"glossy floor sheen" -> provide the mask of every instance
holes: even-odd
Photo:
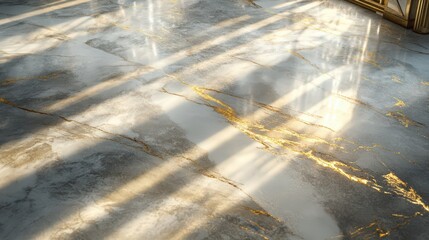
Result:
[[[429,239],[429,36],[419,35],[384,20],[380,16],[344,1],[260,0],[255,5],[248,1],[230,0],[73,0],[67,1],[1,0],[0,12],[0,239],[347,239]]]

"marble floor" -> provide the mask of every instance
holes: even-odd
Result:
[[[429,239],[429,36],[416,34],[383,19],[378,15],[345,1],[333,0],[168,0],[0,0],[0,239],[346,239]]]

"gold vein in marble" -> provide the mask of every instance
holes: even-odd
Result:
[[[362,150],[367,152],[371,152],[375,150],[374,149],[382,147],[378,144],[374,144],[371,146],[366,146],[362,145],[358,146],[355,150],[354,148],[354,151]]]
[[[396,83],[402,83],[401,78],[400,80],[399,76],[395,75],[392,75],[391,80]]]
[[[21,106],[13,102],[6,99],[7,98],[0,97],[0,103],[3,104],[28,112],[34,113],[51,117],[57,118],[63,121],[70,122],[74,123],[80,126],[88,128],[113,136],[117,137],[137,143],[138,143],[142,150],[148,154],[161,159],[165,159],[164,158],[161,154],[156,151],[148,144],[141,140],[134,138],[121,134],[112,133],[105,130],[101,128],[92,126],[88,124],[80,122],[75,120],[69,119],[60,115],[55,114],[36,110]],[[109,140],[117,142],[114,138],[110,139]]]
[[[244,208],[247,210],[248,210],[253,214],[257,215],[261,215],[269,217],[274,219],[279,222],[281,222],[283,221],[278,218],[272,215],[264,210],[253,209],[249,207],[245,206]]]
[[[407,128],[410,126],[415,126],[419,127],[424,126],[423,124],[415,121],[406,116],[403,112],[399,111],[391,111],[387,113],[386,112],[386,116],[395,119],[401,123],[401,124]]]
[[[407,106],[405,102],[402,100],[395,97],[393,98],[397,101],[394,106],[401,107],[399,108],[406,107]]]
[[[11,78],[7,78],[3,80],[0,82],[0,86],[6,86],[14,84],[21,81],[36,80],[49,80],[56,77],[66,74],[67,74],[67,71],[55,71],[44,75],[34,76],[29,77]]]
[[[408,201],[414,204],[419,205],[426,211],[429,212],[429,206],[425,203],[424,202],[421,196],[410,186],[393,173],[391,172],[383,176],[387,183],[392,189],[392,191],[398,195],[403,197],[404,198]]]
[[[393,217],[402,218],[408,218],[406,219],[413,218],[418,216],[422,216],[424,215],[420,212],[417,212],[413,214],[414,215],[409,216],[401,214],[395,214],[397,213],[392,214]]]
[[[257,235],[263,239],[265,240],[269,240],[269,238],[262,234],[250,229],[250,228],[244,226],[240,226],[241,229],[251,233]]]
[[[424,125],[413,120],[409,118],[402,113],[398,112],[389,112],[385,114],[380,110],[377,109],[369,104],[357,99],[352,98],[336,93],[330,93],[341,98],[354,104],[361,105],[370,109],[382,115],[393,118],[399,121],[403,126],[408,127],[409,125],[418,126],[424,126]],[[382,69],[381,68],[380,64],[376,61],[378,57],[383,60],[387,63],[389,61],[377,56],[376,52],[367,52],[363,61],[371,64],[378,68]],[[307,59],[301,54],[296,51],[288,51],[293,55],[305,61],[320,71],[325,74],[335,79],[335,77],[321,70],[318,66]],[[396,98],[398,101],[394,106],[404,107],[406,106],[405,102],[404,102]],[[399,76],[393,75],[391,80],[400,81]],[[420,82],[423,84],[429,86],[429,82]]]
[[[238,117],[233,108],[222,101],[205,92],[208,92],[200,87],[187,84],[191,87],[191,89],[206,101],[206,106],[211,107],[216,112],[225,117],[226,120],[245,134],[261,144],[268,150],[273,151],[276,146],[280,147],[293,152],[297,153],[310,159],[320,166],[327,168],[345,177],[350,180],[367,186],[379,192],[382,190],[382,186],[378,185],[374,177],[373,177],[368,174],[364,173],[365,177],[358,176],[358,173],[362,174],[363,171],[355,167],[350,166],[342,162],[335,160],[329,160],[325,158],[329,155],[314,151],[298,141],[289,140],[281,137],[275,137],[269,136],[272,131],[261,124],[256,122],[252,122],[248,120]],[[334,158],[331,155],[330,158]]]
[[[363,60],[363,62],[370,64],[377,68],[381,69],[381,66],[379,62],[378,63],[377,54],[374,52],[367,52],[364,57]],[[360,62],[360,59],[359,60]]]
[[[253,1],[255,0],[245,0],[245,2],[256,8],[261,8],[261,6],[260,6]]]
[[[162,37],[154,34],[152,34],[146,31],[141,28],[123,24],[114,22],[111,21],[111,18],[108,17],[103,15],[100,15],[99,18],[104,21],[108,22],[109,25],[112,26],[119,28],[126,31],[136,32],[141,34],[147,37],[149,37],[153,39],[158,39],[158,40],[162,39]]]
[[[360,236],[361,236],[365,239],[370,239],[376,237],[382,238],[387,236],[391,233],[390,232],[389,230],[385,230],[381,227],[379,222],[378,221],[374,221],[367,225],[368,226],[361,227],[350,233],[350,235],[352,238],[356,238]]]
[[[375,108],[369,104],[357,99],[352,98],[339,94],[334,94],[337,96],[345,100],[355,104],[361,105],[370,109],[378,113],[387,117],[392,118],[398,121],[404,126],[408,128],[410,126],[414,126],[421,127],[426,126],[423,124],[413,120],[405,115],[403,112],[397,111],[391,111],[384,114],[382,111]],[[405,102],[402,101],[396,98],[398,102],[394,105],[398,104],[398,106],[406,106]]]
[[[318,165],[331,170],[353,182],[364,185],[376,191],[384,194],[395,195],[405,199],[410,203],[421,206],[427,211],[429,211],[428,206],[424,203],[422,198],[413,188],[409,187],[392,172],[383,176],[387,186],[383,184],[379,184],[375,177],[362,169],[347,164],[338,160],[333,156],[317,151],[310,147],[300,141],[286,139],[282,136],[276,135],[274,130],[268,128],[258,121],[253,121],[240,117],[233,108],[223,101],[209,94],[210,91],[202,87],[189,84],[182,80],[178,79],[183,84],[190,87],[196,94],[204,100],[204,105],[211,108],[216,112],[222,116],[231,124],[252,139],[263,145],[266,149],[274,154],[277,147],[299,154],[311,160]],[[362,147],[359,149],[370,150],[380,145],[375,144],[371,147]]]
[[[280,109],[271,105],[263,103],[249,99],[239,96],[221,91],[209,88],[203,87],[198,87],[201,89],[221,94],[235,98],[247,101],[256,106],[269,111],[271,113],[276,113],[286,118],[295,120],[306,125],[317,127],[324,128],[332,132],[336,132],[333,129],[326,126],[306,121],[305,121],[290,114],[286,113]],[[334,147],[335,147],[342,148],[340,147],[334,143],[328,143],[327,141],[320,138],[312,138],[312,141],[321,142],[323,142]],[[321,118],[321,116],[316,115],[295,110],[289,109],[288,110],[302,114],[308,116],[315,118]],[[290,130],[286,130],[286,132],[290,132],[291,133],[296,137],[298,137],[298,133],[297,135],[296,132]],[[305,134],[299,134],[299,137],[303,139],[310,139],[304,135]],[[280,131],[285,131],[285,129],[281,129]]]
[[[371,105],[358,99],[352,98],[341,94],[335,93],[335,95],[349,102],[354,104],[363,106],[372,110],[380,114],[384,115],[381,111],[375,108]]]
[[[357,229],[350,233],[350,236],[355,239],[355,238],[372,239],[375,237],[382,238],[389,236],[392,232],[401,228],[409,224],[412,219],[423,216],[423,214],[419,212],[414,213],[414,214],[409,216],[401,214],[391,214],[392,217],[401,219],[401,221],[395,225],[386,229],[385,230],[382,226],[381,228],[381,224],[378,219],[374,221],[365,226],[357,228]]]

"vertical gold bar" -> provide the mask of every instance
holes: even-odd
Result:
[[[414,23],[413,30],[414,31],[418,33],[429,33],[429,0],[419,0],[418,3],[415,21]]]

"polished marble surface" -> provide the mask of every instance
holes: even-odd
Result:
[[[429,36],[419,35],[383,20],[380,16],[344,1],[226,0],[57,0],[2,0],[0,7],[0,239],[379,239],[429,239]]]

